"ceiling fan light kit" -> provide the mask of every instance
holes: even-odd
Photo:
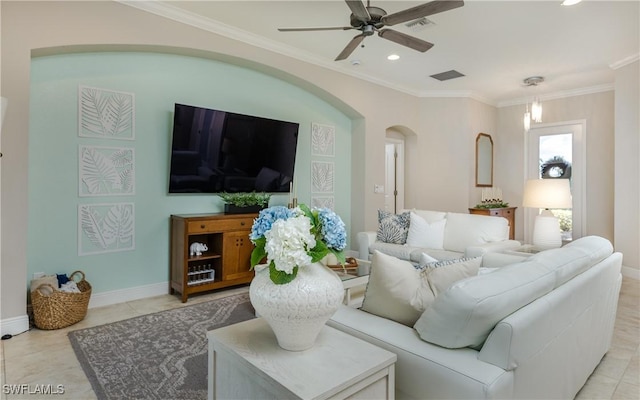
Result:
[[[365,37],[374,35],[376,33],[382,38],[420,52],[427,52],[434,44],[398,31],[386,28],[385,27],[420,19],[430,15],[436,14],[463,6],[465,1],[453,0],[436,0],[394,13],[389,14],[381,8],[370,5],[368,0],[366,7],[361,0],[344,0],[351,11],[350,20],[350,26],[340,27],[294,28],[278,28],[282,32],[307,31],[346,30],[358,30],[362,33],[355,36],[351,40],[335,59],[336,62],[348,58],[357,47],[361,44]]]

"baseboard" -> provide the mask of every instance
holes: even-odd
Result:
[[[633,279],[640,280],[640,269],[628,267],[623,265],[622,268],[622,275],[629,278]]]
[[[159,283],[123,289],[99,293],[92,293],[88,307],[93,308],[105,306],[151,297],[168,294],[169,292],[169,283],[166,282]]]
[[[15,335],[22,333],[29,330],[29,319],[27,314],[21,316],[10,318],[4,319],[0,321],[0,335],[10,334]]]

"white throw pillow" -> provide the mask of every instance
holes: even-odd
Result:
[[[478,275],[479,270],[482,260],[481,256],[474,258],[463,258],[456,260],[444,260],[429,264],[422,270],[423,278],[427,280],[434,296],[437,296],[445,291],[455,283],[465,278]]]
[[[396,321],[408,326],[413,326],[425,309],[432,304],[437,294],[442,292],[459,280],[477,274],[481,259],[468,259],[464,261],[437,268],[429,268],[417,269],[409,262],[385,254],[378,251],[374,251],[371,265],[369,281],[365,293],[362,310],[381,317]]]
[[[411,211],[409,230],[407,236],[406,243],[408,246],[434,249],[443,249],[444,235],[444,231],[446,223],[446,219],[441,220],[430,223],[415,213]]]
[[[408,326],[413,326],[424,310],[424,305],[433,303],[434,297],[429,285],[420,278],[420,272],[410,262],[387,255],[376,250],[373,254],[370,271],[369,279],[361,309],[372,314],[395,321]]]

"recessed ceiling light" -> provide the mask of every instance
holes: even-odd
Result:
[[[400,56],[396,54],[392,54],[388,56],[387,59],[393,61],[397,60],[401,57]]]
[[[571,6],[579,3],[583,0],[564,0],[562,3],[563,6]]]

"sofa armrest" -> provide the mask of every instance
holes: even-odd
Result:
[[[359,258],[363,260],[370,260],[369,249],[370,245],[374,243],[376,239],[377,232],[373,231],[366,231],[364,232],[359,232],[357,235],[359,254]]]
[[[470,246],[465,249],[465,257],[476,257],[481,256],[486,253],[493,252],[498,252],[510,249],[514,249],[523,245],[520,242],[515,240],[502,240],[504,241],[490,242],[488,243]]]

